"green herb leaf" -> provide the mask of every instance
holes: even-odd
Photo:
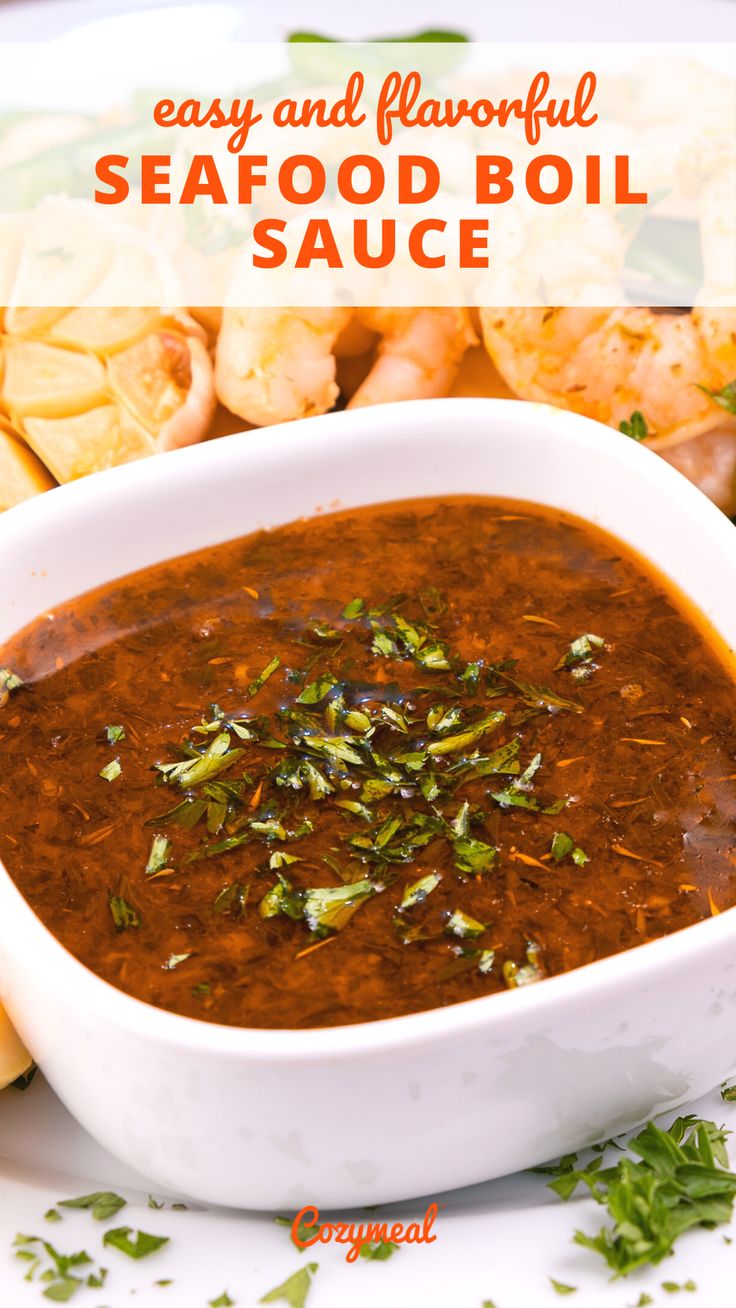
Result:
[[[174,953],[170,954],[163,966],[163,970],[173,970],[178,967],[179,964],[185,961],[192,956],[191,952],[178,954]]]
[[[250,684],[247,689],[247,694],[249,698],[253,698],[278,668],[280,665],[280,657],[274,656],[262,671]]]
[[[562,830],[554,833],[550,849],[552,856],[556,862],[560,861],[570,853],[574,847],[574,842],[571,836]]]
[[[505,720],[506,716],[504,712],[497,710],[492,712],[459,733],[446,736],[439,740],[430,742],[427,746],[427,753],[433,756],[439,756],[465,749],[471,746],[484,735],[496,729]]]
[[[399,911],[404,911],[424,902],[429,894],[438,886],[442,878],[440,873],[434,872],[424,876],[405,889],[402,899],[399,906]]]
[[[526,795],[513,787],[509,787],[503,792],[490,792],[490,797],[503,808],[516,807],[555,816],[567,806],[567,799],[560,799],[547,804],[535,797]]]
[[[455,866],[461,871],[476,876],[489,871],[496,859],[498,852],[497,848],[475,838],[468,836],[456,839],[452,842],[455,855]]]
[[[22,678],[7,667],[0,667],[0,707],[4,707],[8,701],[10,694],[19,689],[25,684]]]
[[[150,876],[160,871],[167,866],[171,845],[170,839],[163,835],[156,835],[153,839],[152,845],[145,871],[146,875]]]
[[[605,647],[605,639],[591,633],[585,633],[572,641],[567,651],[560,659],[556,665],[556,670],[574,667],[580,664],[592,661],[596,657],[596,652]]]
[[[231,748],[231,739],[228,731],[223,731],[214,738],[203,752],[175,764],[156,764],[157,768],[162,773],[167,784],[175,782],[183,789],[190,789],[210,780],[233,765],[243,754],[243,748]]]
[[[232,1299],[226,1291],[219,1296],[209,1301],[209,1308],[234,1308],[236,1301]]]
[[[376,884],[368,880],[362,880],[357,882],[336,887],[319,888],[307,890],[304,895],[303,906],[304,919],[312,931],[341,930],[356,910],[377,892]]]
[[[123,741],[126,737],[125,729],[122,725],[117,724],[113,725],[108,725],[103,729],[108,743],[113,744]]]
[[[208,804],[206,800],[188,797],[167,812],[146,822],[146,826],[157,826],[164,823],[170,823],[186,829],[193,829],[207,810]]]
[[[388,1259],[399,1249],[399,1245],[393,1242],[385,1240],[380,1240],[361,1245],[359,1257],[380,1262]]]
[[[736,1102],[736,1083],[731,1084],[724,1084],[721,1088],[721,1097],[724,1102]]]
[[[321,676],[307,686],[305,688],[298,697],[296,702],[302,704],[315,704],[320,703],[334,686],[338,684],[337,678],[328,673]]]
[[[717,404],[730,414],[736,415],[736,379],[727,384],[719,391],[714,391],[704,386],[699,386],[699,389],[707,395]]]
[[[622,420],[619,424],[619,430],[625,435],[637,441],[642,441],[646,439],[648,435],[648,425],[642,411],[634,410],[628,420]]]
[[[224,886],[218,893],[213,904],[213,912],[219,915],[227,913],[233,916],[242,916],[246,906],[249,892],[249,886],[237,881]]]
[[[312,1279],[318,1268],[318,1263],[309,1263],[291,1276],[285,1282],[266,1293],[259,1302],[266,1303],[284,1301],[292,1308],[304,1308],[311,1287]]]
[[[446,923],[445,932],[462,938],[475,939],[486,930],[486,925],[457,908]]]
[[[650,1122],[628,1145],[637,1158],[621,1157],[615,1168],[596,1170],[584,1169],[575,1174],[578,1180],[587,1186],[594,1199],[606,1208],[613,1223],[592,1236],[577,1231],[574,1241],[601,1254],[616,1276],[626,1275],[640,1266],[662,1262],[682,1232],[700,1225],[709,1228],[730,1222],[736,1193],[736,1174],[728,1170],[728,1157],[724,1142],[724,1132],[713,1123],[689,1116],[676,1119],[666,1131]]]
[[[57,1201],[58,1206],[75,1209],[86,1209],[91,1210],[92,1217],[97,1220],[103,1221],[108,1219],[126,1205],[126,1201],[114,1192],[93,1192],[93,1193],[76,1198]]]
[[[550,1276],[549,1279],[552,1287],[558,1295],[567,1295],[577,1292],[578,1287],[563,1283]]]
[[[103,1244],[117,1249],[133,1259],[139,1260],[158,1250],[169,1242],[169,1237],[160,1237],[146,1233],[140,1230],[134,1233],[132,1228],[126,1226],[106,1231],[103,1237]]]
[[[540,953],[537,945],[532,942],[528,942],[526,949],[527,964],[520,966],[511,960],[504,961],[502,970],[505,983],[509,989],[519,988],[525,985],[534,983],[542,979],[543,973],[540,963]]]
[[[343,610],[343,618],[347,620],[351,620],[360,616],[364,609],[364,601],[360,598],[355,598],[347,604]]]
[[[119,758],[116,758],[100,769],[99,776],[109,782],[112,782],[122,774],[122,767]]]
[[[137,912],[122,896],[110,895],[108,901],[111,914],[116,927],[120,931],[140,927],[141,920]]]

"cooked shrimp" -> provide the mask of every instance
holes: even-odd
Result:
[[[379,337],[376,362],[350,401],[350,408],[396,400],[437,396],[448,393],[465,350],[477,340],[466,309],[415,309],[291,309],[276,310],[226,309],[217,343],[215,381],[218,397],[228,409],[258,426],[326,412],[338,397],[335,356],[352,356],[365,350]]]
[[[269,309],[225,308],[216,348],[215,383],[218,398],[232,412],[254,425],[265,425],[326,412],[335,402],[338,392],[335,376],[334,348],[340,334],[350,321],[352,310],[345,308]]]
[[[410,398],[427,398],[446,395],[450,389],[465,351],[477,341],[467,310],[460,308],[365,308],[357,311],[358,321],[381,336],[376,362],[350,401],[351,408]]]
[[[589,309],[566,308],[486,309],[480,310],[484,344],[505,381],[520,398],[551,403],[581,413],[616,427],[636,410],[643,412],[654,448],[663,449],[721,424],[724,414],[706,392],[720,390],[736,377],[736,308],[696,309],[687,314],[656,313],[647,308]]]

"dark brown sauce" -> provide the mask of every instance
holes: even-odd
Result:
[[[382,1018],[452,1004],[576,967],[686,926],[736,902],[735,781],[736,703],[732,678],[683,606],[627,548],[581,521],[525,504],[450,498],[380,506],[300,522],[154,567],[65,605],[11,641],[0,658],[26,681],[0,711],[0,853],[10,873],[39,916],[70,951],[106,980],[155,1005],[210,1021],[254,1027],[318,1027]],[[230,728],[229,745],[243,751],[212,781],[214,797],[192,830],[160,817],[179,803],[206,798],[200,785],[166,784],[154,765],[186,760],[177,750],[188,739],[200,752],[225,730],[208,707],[214,701],[228,720],[258,718],[243,740]],[[303,898],[305,889],[335,889],[361,881],[356,910],[325,919],[326,899]],[[462,746],[429,750],[500,710],[505,719]],[[507,744],[510,772],[479,775],[474,750],[486,759]],[[316,705],[294,704],[306,686],[331,675],[337,682]],[[603,638],[569,666],[555,667],[584,632]],[[168,838],[158,876],[145,873],[155,834]],[[311,747],[316,734],[357,755],[357,763]],[[425,877],[426,897],[400,910],[405,891]],[[252,696],[248,689],[276,654],[281,665]],[[551,705],[529,685],[547,688],[582,711]],[[338,800],[358,804],[368,778],[375,784],[361,812],[338,807]],[[224,852],[188,860],[224,839],[242,840]],[[126,739],[110,743],[103,733],[108,724],[123,724]],[[109,782],[99,771],[117,757],[123,773]],[[355,596],[365,603],[357,618],[342,615]],[[309,783],[332,787],[320,800],[310,798]],[[329,625],[337,635],[315,634],[315,622]],[[214,724],[209,734],[192,731],[203,719]],[[275,716],[285,708],[302,715],[302,721]],[[407,644],[396,618],[413,626]],[[565,800],[559,813],[538,811]]]

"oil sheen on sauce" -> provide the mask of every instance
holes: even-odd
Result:
[[[736,903],[736,701],[732,677],[681,600],[626,547],[580,520],[522,503],[475,498],[442,498],[382,505],[294,523],[156,566],[60,607],[9,642],[0,659],[24,684],[10,689],[0,713],[0,855],[36,913],[71,952],[110,983],[152,1004],[200,1019],[241,1026],[303,1029],[373,1020],[448,1005],[541,980],[687,926]]]

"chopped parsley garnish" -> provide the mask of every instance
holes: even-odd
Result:
[[[250,684],[247,689],[248,698],[253,698],[278,668],[280,665],[280,660],[279,656],[274,656],[261,672]]]
[[[19,689],[25,684],[20,676],[7,667],[0,667],[0,707],[3,707],[7,702],[11,693]]]
[[[241,747],[232,748],[230,735],[227,730],[219,733],[201,753],[192,749],[191,756],[177,763],[156,765],[167,784],[177,783],[182,789],[194,788],[210,780],[232,766],[242,755],[244,751]]]
[[[505,720],[506,716],[504,712],[497,710],[485,716],[475,723],[457,733],[445,736],[438,740],[430,742],[427,746],[427,753],[435,757],[464,750],[470,748],[485,735],[499,727]]]
[[[104,1284],[107,1273],[102,1267],[97,1273],[82,1271],[81,1277],[75,1273],[94,1265],[92,1260],[85,1250],[70,1254],[62,1254],[49,1242],[37,1236],[18,1234],[13,1243],[16,1259],[25,1266],[25,1280],[44,1283],[43,1297],[55,1302],[68,1302],[81,1287],[99,1288]],[[44,1255],[48,1263],[44,1267]]]
[[[597,652],[605,647],[605,639],[592,633],[584,633],[572,641],[567,651],[560,659],[556,666],[556,670],[564,668],[570,669],[575,673],[581,673],[581,665],[591,664],[595,657]]]
[[[515,989],[541,980],[544,974],[540,965],[540,952],[538,946],[532,942],[528,942],[526,949],[526,963],[520,966],[513,960],[505,960],[502,969],[504,980],[509,989]]]
[[[123,741],[126,737],[126,733],[124,727],[118,724],[108,725],[104,728],[105,737],[108,743],[115,744]]]
[[[171,953],[163,965],[163,969],[169,971],[176,969],[178,965],[185,961],[192,956],[191,952],[185,953]]]
[[[434,872],[425,876],[406,888],[399,906],[399,911],[403,911],[424,902],[431,891],[435,889],[442,879],[440,873]]]
[[[209,1301],[209,1308],[234,1308],[236,1301],[232,1299],[226,1291],[217,1297]]]
[[[169,1237],[152,1235],[139,1230],[134,1233],[131,1227],[126,1226],[106,1231],[103,1237],[103,1244],[117,1249],[121,1252],[134,1259],[139,1260],[155,1252],[169,1242]]]
[[[569,855],[578,866],[582,866],[590,860],[583,849],[576,845],[572,837],[564,831],[559,831],[554,834],[550,848],[550,852],[555,862],[559,862]]]
[[[377,1240],[361,1245],[359,1256],[368,1260],[379,1261],[384,1261],[389,1259],[399,1249],[399,1245],[389,1240]]]
[[[686,1230],[699,1226],[710,1228],[730,1222],[736,1193],[736,1173],[730,1171],[725,1142],[726,1133],[713,1122],[689,1116],[677,1118],[666,1131],[651,1122],[628,1143],[635,1158],[627,1154],[620,1158],[614,1167],[602,1168],[600,1154],[585,1168],[574,1168],[550,1182],[550,1187],[567,1200],[581,1183],[586,1186],[595,1200],[605,1208],[613,1222],[593,1236],[577,1231],[574,1241],[600,1254],[617,1277],[626,1275],[643,1265],[659,1263],[671,1253],[674,1243]]]
[[[558,1295],[565,1296],[576,1292],[578,1287],[561,1282],[550,1276],[549,1279],[551,1286]]]
[[[649,434],[647,421],[641,411],[635,409],[628,420],[622,420],[619,424],[619,429],[622,433],[638,442],[645,440]]]
[[[444,877],[467,887],[503,866],[505,843],[497,832],[514,832],[514,818],[500,819],[497,809],[552,816],[566,807],[567,798],[537,792],[542,755],[538,748],[524,765],[520,760],[527,721],[585,708],[552,690],[519,679],[516,659],[465,662],[443,641],[439,622],[449,606],[431,587],[421,597],[420,617],[406,595],[395,595],[378,606],[362,596],[342,607],[343,630],[313,620],[295,639],[308,652],[304,666],[285,666],[283,702],[269,714],[242,716],[242,706],[213,704],[179,744],[171,743],[171,761],[154,762],[158,783],[179,790],[178,803],[146,824],[155,828],[145,876],[173,878],[196,861],[233,855],[242,869],[212,894],[212,921],[258,915],[283,937],[293,921],[312,936],[297,958],[345,927],[358,909],[400,878],[392,914],[394,930],[405,944],[429,940],[452,957],[440,977],[468,970],[496,976],[513,988],[543,976],[537,945],[530,945],[524,961],[497,955],[499,949],[470,948],[487,924],[472,914],[472,898],[461,908],[438,893],[425,905]],[[320,857],[334,875],[333,884],[308,884],[316,852],[309,838],[324,819],[329,824],[330,844]],[[574,640],[560,667],[585,666],[603,640],[589,633]],[[141,925],[126,889],[109,901],[118,930]],[[583,863],[587,855],[564,833],[556,833],[551,857]],[[172,867],[171,827],[194,833]],[[250,698],[282,664],[276,654],[245,692]],[[175,952],[160,966],[169,971],[190,959],[189,952]],[[201,1001],[215,993],[204,978],[191,991]],[[538,859],[511,848],[511,857],[543,868]],[[487,738],[506,727],[509,737],[490,749]],[[305,840],[305,852],[289,853],[283,846]],[[296,863],[293,879],[284,874]]]
[[[155,835],[145,870],[146,875],[150,876],[159,872],[167,866],[171,845],[170,839],[163,835]]]
[[[110,895],[108,903],[116,929],[120,931],[140,927],[140,918],[137,912],[121,895]]]
[[[452,934],[462,938],[474,939],[483,933],[486,929],[485,925],[457,908],[451,915],[446,924],[445,930],[448,934]]]
[[[331,689],[338,684],[336,677],[329,673],[321,676],[307,686],[298,697],[296,701],[299,704],[316,704],[324,700]]]
[[[711,399],[730,414],[736,415],[736,378],[734,380],[726,384],[721,390],[717,391],[712,390],[704,386],[698,388],[705,393]]]
[[[100,769],[99,776],[109,782],[116,780],[122,773],[122,767],[119,758],[116,758]]]
[[[721,1097],[724,1102],[736,1102],[736,1083],[732,1084],[724,1084],[721,1088]]]
[[[280,1285],[271,1290],[262,1296],[259,1303],[284,1302],[292,1308],[304,1308],[312,1283],[312,1279],[318,1268],[318,1263],[310,1263],[300,1269]]]
[[[89,1209],[93,1218],[102,1221],[107,1220],[127,1204],[125,1200],[113,1192],[93,1192],[93,1193],[76,1198],[57,1201],[58,1206],[74,1209]]]

